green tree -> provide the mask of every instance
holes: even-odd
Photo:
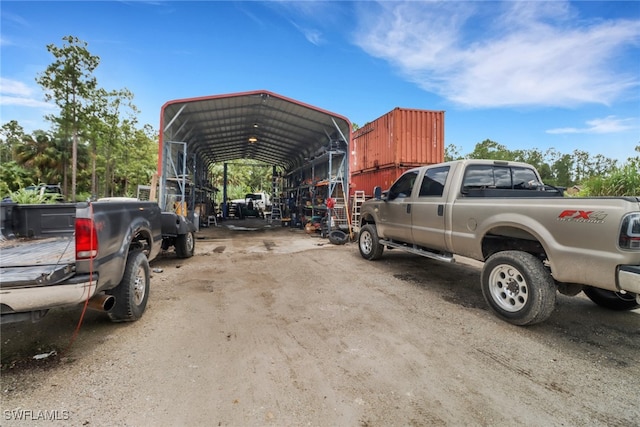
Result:
[[[0,148],[0,163],[8,162],[15,159],[15,147],[20,144],[24,136],[24,129],[20,126],[16,120],[11,120],[3,125],[0,131],[0,135],[2,136]]]
[[[55,160],[50,157],[51,152],[50,148],[51,142],[51,136],[44,131],[38,130],[32,135],[24,135],[22,143],[16,147],[16,157],[19,164],[33,171],[36,182],[43,182],[47,180],[48,170],[54,166]]]
[[[450,144],[445,147],[444,160],[444,161],[448,161],[459,160],[464,158],[461,154],[462,150],[462,147],[457,146],[453,144]]]
[[[581,150],[574,150],[573,154],[574,166],[574,178],[575,182],[579,182],[589,177],[591,165],[590,160],[590,156],[588,152]]]
[[[157,135],[150,126],[146,126],[141,129],[134,129],[130,139],[130,157],[131,161],[127,163],[127,169],[125,172],[128,177],[129,188],[127,192],[133,195],[137,193],[137,185],[150,185],[153,176],[157,170],[157,154],[158,152]]]
[[[99,127],[99,131],[96,135],[98,144],[94,147],[100,150],[103,160],[104,170],[103,168],[104,196],[111,196],[120,191],[126,191],[127,185],[126,175],[122,171],[127,169],[130,162],[137,159],[129,155],[131,151],[131,140],[136,132],[135,126],[137,122],[136,116],[139,112],[133,102],[133,94],[126,89],[109,92],[100,89],[96,110],[97,116],[103,123]]]
[[[466,156],[467,157],[473,159],[481,159],[504,160],[514,160],[514,156],[512,152],[508,150],[505,146],[494,141],[488,139],[476,144],[473,152]]]
[[[572,186],[574,183],[572,179],[573,164],[574,162],[572,156],[568,154],[562,154],[554,151],[551,160],[551,169],[553,180],[550,184],[567,188]]]
[[[583,187],[578,194],[580,196],[636,196],[640,195],[640,163],[637,156],[636,158],[629,158],[626,163],[619,167],[612,167],[606,174],[600,175],[594,175],[590,177],[583,182]],[[640,152],[640,146],[637,146],[635,151]]]
[[[272,166],[259,162],[247,162],[237,161],[228,163],[227,168],[227,187],[228,197],[232,199],[243,198],[247,193],[264,191],[269,194],[271,193],[272,173]],[[223,164],[212,164],[209,169],[212,185],[218,188],[222,188],[224,184],[223,179]]]
[[[46,118],[60,125],[63,130],[70,130],[72,141],[72,152],[71,159],[72,175],[70,196],[72,201],[76,201],[77,172],[79,135],[81,130],[81,125],[90,114],[90,104],[97,86],[97,81],[93,73],[99,64],[100,58],[91,54],[87,49],[87,43],[73,36],[66,36],[61,39],[67,43],[60,47],[51,44],[47,45],[47,50],[56,58],[36,80],[45,90],[45,99],[49,101],[53,100],[60,109],[60,117],[50,116]]]
[[[15,161],[11,160],[11,161],[0,163],[0,198],[5,196],[12,192],[16,191],[19,189],[34,183],[34,181],[29,170],[20,165]]]
[[[593,156],[590,163],[589,176],[606,175],[615,170],[617,165],[617,160],[608,158],[601,154],[596,154],[598,155]]]

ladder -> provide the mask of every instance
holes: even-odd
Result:
[[[271,222],[275,220],[282,221],[282,201],[280,197],[281,191],[281,181],[274,166],[272,176],[271,201],[271,210],[268,214],[268,223],[273,223]]]
[[[359,232],[360,222],[360,208],[362,204],[366,199],[364,191],[358,190],[354,192],[352,208],[352,214],[351,221],[354,232]]]
[[[282,220],[281,202],[280,198],[274,198],[272,201],[271,210],[270,214],[268,218],[269,222],[270,223],[275,220]]]

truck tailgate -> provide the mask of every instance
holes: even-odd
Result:
[[[5,288],[18,286],[41,285],[53,284],[72,276],[75,263],[75,246],[74,237],[70,236],[31,240],[17,241],[4,241],[0,246],[0,287]]]

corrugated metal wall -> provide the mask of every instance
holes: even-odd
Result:
[[[350,193],[352,197],[355,191],[364,191],[367,198],[373,197],[373,188],[376,186],[380,186],[383,190],[387,190],[396,179],[403,173],[412,167],[406,166],[404,167],[396,166],[384,168],[350,175]]]

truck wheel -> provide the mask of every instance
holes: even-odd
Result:
[[[368,224],[363,226],[360,230],[358,238],[359,244],[359,250],[362,257],[368,260],[375,260],[381,258],[384,250],[384,246],[380,244],[375,225]]]
[[[555,283],[550,273],[539,259],[528,253],[520,251],[502,251],[491,256],[485,263],[482,270],[481,279],[482,292],[486,301],[493,311],[502,319],[516,325],[530,325],[542,322],[548,318],[555,308],[556,296],[556,290]]]
[[[340,230],[334,230],[329,233],[328,238],[331,243],[335,245],[342,245],[346,243],[348,239],[348,236],[344,231]]]
[[[148,260],[142,252],[138,251],[129,253],[123,277],[119,285],[115,288],[107,292],[115,297],[115,305],[108,314],[110,318],[113,322],[135,321],[142,317],[145,310],[148,299],[150,287],[150,270]]]
[[[621,311],[633,310],[640,307],[634,295],[632,294],[624,294],[617,292],[591,287],[584,287],[583,291],[589,299],[599,306],[612,310]]]
[[[177,235],[175,247],[178,258],[188,258],[194,256],[195,244],[195,238],[193,232],[190,231],[185,234]]]

